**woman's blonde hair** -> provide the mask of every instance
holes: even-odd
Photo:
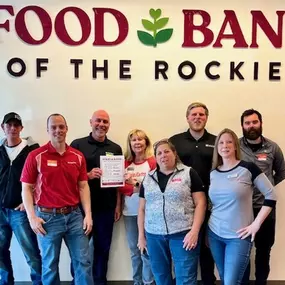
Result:
[[[146,159],[152,156],[153,156],[152,146],[151,142],[149,138],[143,130],[138,129],[134,129],[130,131],[127,137],[127,149],[125,153],[125,159],[128,161],[134,161],[135,157],[135,153],[133,151],[131,147],[131,140],[134,135],[139,137],[140,138],[144,139],[146,143],[145,158]]]
[[[235,155],[237,160],[239,160],[241,159],[241,155],[239,139],[238,138],[234,131],[231,130],[227,128],[225,128],[219,133],[216,139],[215,144],[213,155],[212,170],[223,164],[222,158],[219,154],[218,151],[218,147],[219,141],[222,135],[224,134],[228,134],[232,136],[236,150],[235,151]]]

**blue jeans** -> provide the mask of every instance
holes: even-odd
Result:
[[[10,285],[14,284],[14,279],[11,260],[10,254],[10,250],[9,250],[12,237],[12,233],[14,232],[16,239],[17,239],[26,259],[31,271],[30,275],[33,285],[41,285],[41,259],[36,236],[30,227],[26,212],[22,211],[17,211],[12,209],[4,208],[0,208],[0,285]]]
[[[243,240],[238,238],[224,238],[220,237],[213,232],[208,228],[208,239],[210,248],[215,262],[220,276],[220,278],[224,285],[234,285],[241,284],[242,279],[247,266],[249,262],[252,245],[252,242],[250,241],[251,237],[249,237]]]
[[[45,236],[37,235],[42,257],[42,277],[44,285],[60,285],[59,272],[58,268],[61,246],[62,240],[64,240],[69,252],[72,262],[74,268],[75,282],[76,285],[93,285],[91,261],[90,257],[88,239],[83,230],[83,217],[79,208],[66,215],[62,214],[46,213],[38,211],[36,212],[38,217],[42,218],[46,222],[42,225],[47,233]]]
[[[270,255],[271,249],[274,244],[275,239],[275,235],[276,213],[274,209],[270,214],[264,221],[261,226],[255,237],[254,244],[256,249],[255,254],[255,285],[266,285],[270,270]],[[249,285],[250,273],[250,262],[244,274],[243,280],[241,284],[245,285]],[[254,218],[259,214],[260,209],[254,209]]]
[[[138,233],[137,216],[124,216],[125,227],[126,229],[126,234],[131,254],[131,258],[133,271],[133,277],[134,285],[151,284],[154,280],[154,278],[151,269],[150,262],[148,254],[141,254],[141,253],[137,246],[138,240]]]
[[[172,261],[173,259],[176,281],[176,285],[197,285],[197,276],[198,264],[200,249],[200,241],[195,249],[188,251],[183,248],[183,240],[188,231],[185,231],[180,233],[168,235],[158,235],[146,233],[147,245],[148,253],[149,253],[152,271],[154,275],[156,284],[159,285],[172,285]]]

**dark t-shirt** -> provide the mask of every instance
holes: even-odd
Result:
[[[261,140],[261,142],[256,144],[252,144],[248,142],[247,143],[247,144],[251,149],[254,153],[255,152],[260,149],[262,148],[263,143]]]
[[[202,181],[195,170],[192,168],[190,168],[190,172],[189,172],[191,183],[191,192],[204,192],[204,186]],[[158,170],[157,172],[158,184],[161,191],[163,194],[165,191],[165,189],[170,178],[173,174],[173,173],[167,174],[169,175],[164,174]],[[145,198],[144,193],[145,192],[143,184],[141,184],[140,192],[139,195],[141,198]]]

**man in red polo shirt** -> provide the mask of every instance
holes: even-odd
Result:
[[[62,238],[68,247],[75,273],[75,284],[80,285],[93,285],[91,263],[89,253],[88,236],[92,229],[92,224],[90,200],[90,192],[87,180],[86,162],[84,157],[81,152],[67,145],[65,141],[68,129],[65,118],[59,114],[51,114],[47,121],[47,131],[50,137],[50,142],[30,153],[25,163],[21,178],[23,189],[22,193],[23,201],[29,220],[31,227],[37,236],[42,258],[42,279],[44,285],[59,285],[60,283],[58,267]],[[78,205],[81,203],[85,214],[84,220]]]

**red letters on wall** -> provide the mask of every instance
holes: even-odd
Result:
[[[83,44],[91,37],[93,46],[112,46],[121,44],[127,38],[129,29],[129,24],[126,16],[121,12],[115,9],[109,8],[93,8],[93,17],[91,20],[85,11],[77,7],[66,7],[59,11],[55,17],[54,22],[48,12],[42,7],[32,5],[22,8],[19,12],[15,13],[13,5],[0,5],[0,13],[8,12],[9,15],[15,17],[15,30],[19,38],[24,42],[30,45],[40,45],[48,41],[53,31],[57,35],[58,39],[63,43],[70,46],[77,46]],[[262,11],[250,11],[251,15],[252,23],[251,27],[245,27],[251,30],[251,37],[250,42],[246,41],[238,16],[233,10],[224,10],[224,19],[221,27],[218,32],[211,29],[211,16],[207,11],[194,9],[187,10],[183,9],[184,19],[184,39],[182,47],[189,48],[203,48],[211,45],[215,48],[223,48],[223,41],[228,40],[233,41],[233,48],[259,48],[258,35],[261,30],[275,48],[281,48],[283,41],[283,18],[285,11],[276,11],[277,19],[277,26],[276,24],[270,24]],[[36,14],[39,19],[43,33],[41,39],[34,39],[27,26],[25,18],[27,12],[32,12]],[[112,15],[117,22],[118,30],[118,35],[116,39],[112,41],[106,41],[104,34],[106,24],[104,15],[108,13]],[[81,38],[76,41],[70,36],[65,20],[66,13],[73,13],[78,20],[81,30]],[[0,28],[10,32],[10,20],[0,23]],[[203,38],[202,42],[196,42],[193,34],[198,33],[202,34]],[[203,22],[199,25],[195,24],[194,17],[200,17]],[[94,34],[91,36],[92,24],[94,24]],[[227,34],[225,31],[228,26],[231,32]]]

